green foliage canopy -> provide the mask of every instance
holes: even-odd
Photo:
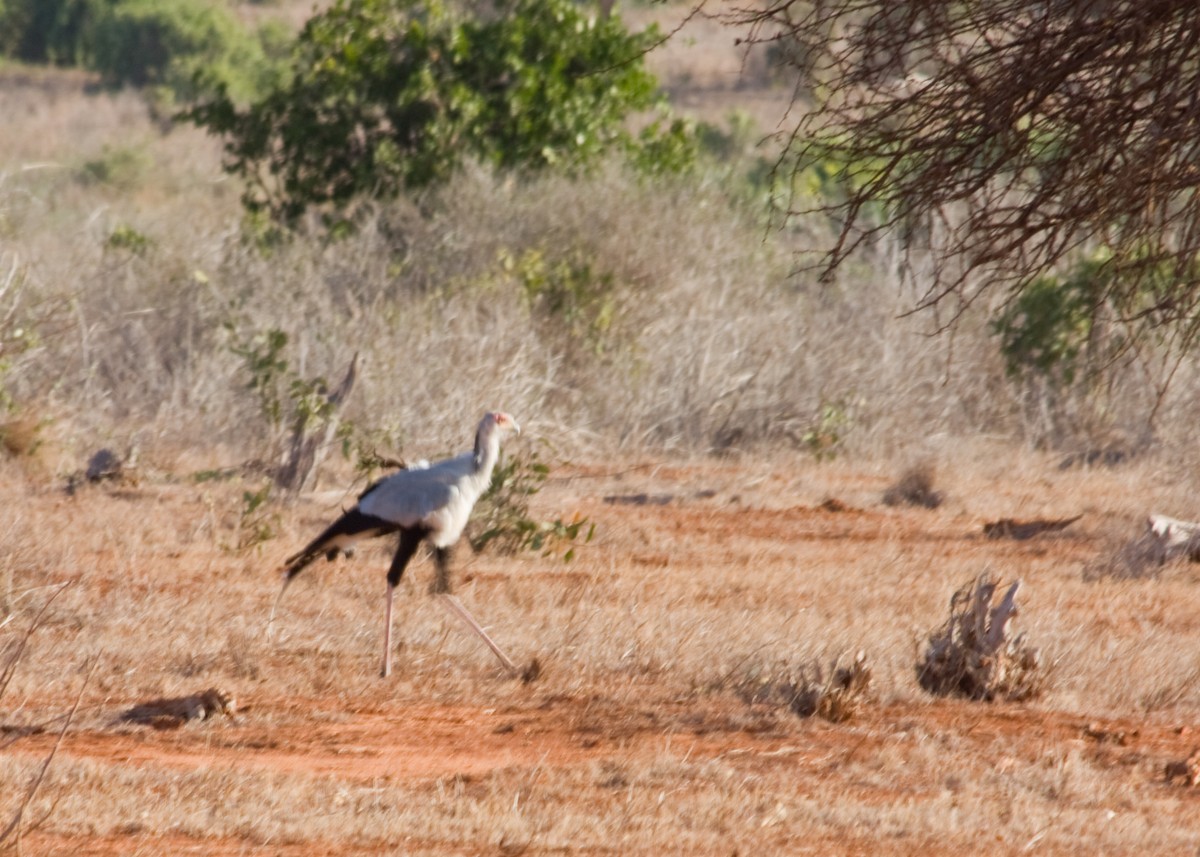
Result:
[[[289,79],[243,110],[224,91],[183,114],[186,118],[226,138],[227,170],[248,180],[244,201],[252,212],[266,212],[279,221],[292,224],[313,205],[342,214],[358,200],[428,187],[444,181],[469,157],[502,169],[583,168],[608,149],[622,149],[632,156],[653,150],[674,166],[686,162],[688,131],[682,122],[653,123],[637,137],[626,128],[626,118],[662,104],[655,78],[644,68],[643,55],[659,37],[654,29],[631,35],[615,15],[590,18],[571,0],[498,0],[489,14],[471,17],[442,0],[339,0],[307,23],[294,46]]]

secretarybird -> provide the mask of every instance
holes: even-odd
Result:
[[[283,585],[271,611],[271,616],[291,581],[319,555],[331,561],[359,540],[399,532],[399,544],[387,575],[382,677],[391,673],[391,635],[394,589],[399,583],[406,567],[422,541],[426,540],[433,546],[436,565],[434,592],[477,632],[512,674],[517,672],[516,666],[506,657],[455,597],[449,594],[449,549],[460,537],[476,502],[489,485],[499,454],[501,439],[511,433],[520,433],[520,427],[510,415],[499,411],[485,414],[478,427],[473,451],[441,461],[396,472],[370,486],[360,497],[356,505],[336,520],[305,548],[286,560]]]

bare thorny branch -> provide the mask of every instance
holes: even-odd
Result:
[[[61,717],[61,725],[53,745],[29,783],[19,803],[5,826],[0,829],[0,851],[14,844],[19,851],[22,828],[30,826],[25,824],[25,817],[30,805],[43,784],[53,761],[79,708],[83,695],[96,665],[94,661],[89,667],[69,711]],[[26,629],[6,650],[4,660],[0,667],[0,699],[2,699],[32,636],[42,624],[51,603],[69,586],[69,581],[58,586],[35,615]]]
[[[846,166],[845,196],[818,208],[833,217],[840,231],[819,266],[829,276],[852,252],[886,233],[900,234],[907,254],[932,254],[933,267],[917,307],[931,308],[953,297],[963,308],[982,293],[1011,296],[1044,272],[1100,246],[1111,252],[1112,284],[1103,297],[1125,320],[1143,327],[1184,324],[1177,344],[1192,345],[1200,293],[1200,6],[1189,0],[1006,0],[869,2],[865,0],[773,0],[761,6],[727,7],[724,19],[745,29],[748,44],[773,44],[798,73],[803,113],[781,139],[785,151],[775,170],[784,182],[813,163],[833,156]],[[794,197],[787,214],[802,213]]]

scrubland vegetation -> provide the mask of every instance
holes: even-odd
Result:
[[[32,633],[1,694],[0,829],[32,783],[87,675],[79,711],[27,815],[26,849],[36,853],[725,853],[1019,853],[1192,853],[1197,795],[1161,777],[1196,741],[1196,575],[1183,560],[1145,579],[1085,579],[1082,568],[1135,534],[1150,510],[1193,519],[1200,376],[1194,359],[1149,339],[1130,344],[1116,318],[1077,324],[1085,262],[1045,276],[1065,288],[909,313],[924,290],[922,262],[885,236],[860,248],[828,283],[807,266],[838,228],[822,215],[773,217],[769,133],[790,102],[763,49],[743,58],[719,24],[701,21],[648,63],[685,116],[702,117],[695,165],[679,173],[651,174],[614,152],[581,171],[516,174],[474,157],[444,183],[362,205],[351,228],[332,233],[312,214],[290,235],[243,207],[244,185],[223,170],[221,142],[193,125],[172,122],[178,67],[151,81],[12,62],[1,66],[0,217],[0,535],[0,635],[25,631],[57,583],[70,580]],[[399,677],[384,685],[374,675],[387,545],[312,571],[289,591],[275,640],[262,633],[279,565],[377,466],[370,457],[431,458],[463,448],[482,410],[510,410],[524,427],[510,454],[528,466],[520,520],[556,521],[562,544],[493,543],[477,555],[461,544],[463,597],[504,644],[543,663],[543,677],[529,686],[509,682],[423,591],[427,569],[416,563],[401,600]],[[1041,656],[1037,695],[1014,704],[936,700],[919,687],[915,665],[955,591],[984,572],[1025,582],[1017,623]],[[289,504],[266,490],[296,409],[358,354],[362,371],[314,490]],[[160,732],[115,721],[123,707],[216,684],[236,692],[240,715]],[[1009,515],[1077,515],[1075,530],[1026,543],[984,541],[980,523]],[[264,64],[303,17],[291,3],[236,5],[238,21],[278,20],[257,43]],[[913,466],[939,491],[937,509],[882,503],[890,482]],[[104,446],[127,462],[124,481],[64,489]],[[842,702],[836,673],[863,651],[870,694]],[[837,193],[837,166],[798,176],[795,193]],[[680,13],[634,7],[632,20]],[[833,709],[837,724],[796,715]]]
[[[882,240],[856,254],[833,284],[819,284],[804,264],[831,242],[833,226],[817,216],[771,222],[766,168],[774,153],[762,127],[731,107],[725,120],[707,124],[697,167],[680,175],[648,177],[614,157],[589,174],[516,177],[476,163],[446,185],[371,206],[354,234],[336,241],[318,229],[279,241],[239,207],[240,182],[222,172],[218,141],[188,126],[159,124],[139,91],[92,88],[88,78],[10,65],[3,97],[12,122],[3,145],[4,392],[12,413],[45,426],[44,438],[61,444],[138,443],[144,450],[228,443],[237,455],[259,455],[264,432],[248,369],[236,352],[280,330],[288,339],[278,356],[301,378],[332,377],[359,351],[367,368],[348,412],[355,424],[380,433],[399,451],[416,436],[436,446],[459,442],[464,415],[501,400],[514,412],[535,414],[546,435],[580,447],[693,451],[793,448],[817,453],[896,453],[936,437],[986,435],[1051,449],[1181,447],[1195,418],[1195,368],[1148,342],[1129,353],[1118,324],[1078,333],[1076,286],[1037,291],[1013,308],[994,302],[907,315],[924,286],[920,262],[898,265],[898,247]],[[813,169],[805,193],[837,192],[836,173]],[[789,98],[765,73],[750,82],[776,94],[781,119]],[[689,70],[665,68],[662,77],[686,87]]]

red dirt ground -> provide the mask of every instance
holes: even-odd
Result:
[[[443,705],[379,694],[350,704],[336,693],[308,698],[272,694],[266,682],[235,717],[169,729],[92,725],[69,732],[58,751],[59,759],[91,760],[112,765],[184,771],[213,768],[323,775],[349,783],[432,783],[449,777],[470,784],[500,769],[579,768],[610,762],[625,764],[669,752],[691,760],[717,759],[746,772],[786,770],[798,793],[819,795],[843,767],[920,736],[954,735],[959,756],[976,748],[979,763],[1000,771],[1072,749],[1098,767],[1120,769],[1151,788],[1176,788],[1183,813],[1200,810],[1200,791],[1165,784],[1163,767],[1188,756],[1200,741],[1190,725],[1129,717],[1099,719],[1016,704],[985,704],[944,700],[869,705],[848,725],[801,719],[721,693],[676,700],[658,686],[615,695],[561,693],[552,674],[497,703]],[[773,550],[801,551],[814,563],[824,554],[868,551],[872,543],[885,543],[890,551],[939,558],[979,554],[996,559],[1019,553],[1076,565],[1094,552],[1084,534],[1029,542],[990,542],[980,536],[979,521],[960,508],[932,513],[871,505],[879,480],[847,478],[840,488],[841,504],[779,502],[779,486],[761,485],[753,498],[722,493],[720,501],[691,500],[682,488],[664,505],[604,502],[612,484],[594,493],[572,490],[576,508],[621,534],[632,564],[668,573],[699,561],[734,564]],[[36,829],[23,837],[24,854],[113,855],[135,853],[207,854],[279,853],[299,857],[329,853],[328,844],[259,845],[242,839],[151,836],[132,828],[126,835],[74,836]],[[918,799],[926,784],[881,784],[842,778],[838,788],[867,802]],[[822,842],[819,834],[803,848],[807,853],[878,854],[882,844],[871,839]],[[8,751],[29,758],[45,757],[56,737],[48,732],[24,737]],[[686,484],[696,473],[661,469],[638,485]],[[889,853],[958,853],[929,843],[892,843],[882,849]],[[468,850],[447,846],[446,853],[504,853],[491,846]],[[469,570],[480,582],[497,573],[486,565]],[[702,478],[720,484],[720,468],[708,468]],[[714,593],[732,583],[713,580]]]

